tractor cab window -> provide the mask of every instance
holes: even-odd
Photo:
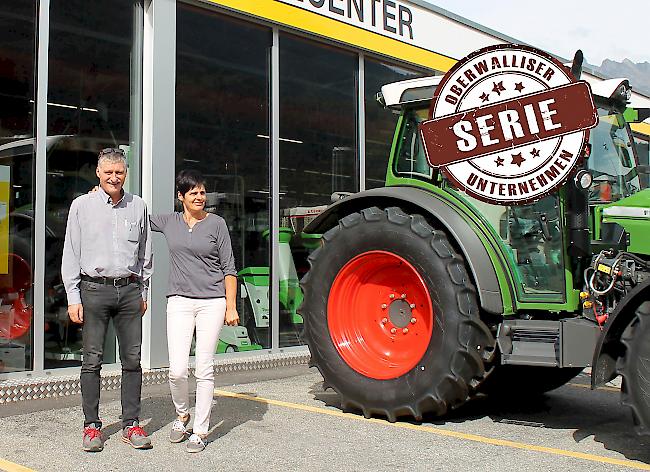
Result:
[[[424,152],[424,148],[420,139],[418,131],[418,124],[428,117],[428,109],[414,109],[405,111],[400,138],[398,143],[397,158],[394,165],[396,174],[403,177],[430,180],[433,176],[433,169],[429,166]]]
[[[555,193],[530,204],[518,206],[495,205],[482,202],[466,194],[464,196],[474,207],[479,215],[489,223],[502,240],[510,261],[512,273],[515,280],[519,299],[523,301],[538,301],[543,300],[549,302],[563,301],[565,285],[561,218],[558,195]]]
[[[640,182],[635,165],[635,153],[628,126],[622,114],[609,109],[599,108],[599,124],[590,132],[591,155],[587,161],[588,168],[592,171],[593,183],[589,193],[590,202],[597,203],[605,203],[620,200],[640,190]]]

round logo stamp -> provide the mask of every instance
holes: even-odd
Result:
[[[478,199],[491,203],[516,205],[538,200],[563,184],[578,164],[588,137],[589,130],[597,124],[598,116],[587,82],[575,80],[568,68],[543,51],[521,45],[497,45],[478,50],[459,62],[445,75],[437,89],[430,111],[430,119],[420,123],[420,132],[429,165],[440,168],[456,186]]]

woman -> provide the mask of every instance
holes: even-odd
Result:
[[[167,322],[170,389],[178,418],[174,421],[170,435],[170,442],[182,442],[188,435],[187,426],[189,422],[188,362],[193,334],[196,328],[196,343],[195,350],[196,404],[193,431],[186,446],[187,452],[201,452],[205,447],[204,440],[208,432],[214,385],[213,357],[223,323],[237,325],[239,318],[236,308],[237,279],[229,234],[224,218],[205,212],[206,193],[203,177],[197,171],[187,170],[179,173],[176,179],[177,196],[183,207],[183,212],[151,216],[151,230],[163,233],[167,241],[170,255],[170,265],[167,310]]]

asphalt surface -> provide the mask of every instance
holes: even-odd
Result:
[[[79,396],[0,405],[0,468],[9,471],[29,470],[48,471],[180,471],[185,470],[262,471],[396,471],[544,471],[566,470],[577,471],[650,470],[650,438],[638,438],[633,431],[629,412],[619,404],[619,394],[613,386],[592,392],[587,388],[588,378],[581,375],[569,384],[536,400],[517,400],[515,395],[501,400],[485,398],[476,399],[443,419],[430,418],[421,423],[404,421],[391,424],[381,418],[365,419],[359,415],[340,412],[336,393],[322,390],[322,379],[315,369],[298,366],[222,375],[217,378],[211,432],[206,450],[198,454],[186,454],[183,444],[170,444],[167,439],[175,415],[166,385],[145,388],[143,392],[142,421],[155,442],[152,450],[136,451],[120,441],[119,392],[103,392],[101,414],[104,421],[105,449],[100,453],[85,453],[80,449],[82,416]]]

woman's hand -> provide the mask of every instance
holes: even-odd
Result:
[[[225,324],[229,326],[237,326],[239,321],[239,316],[237,311],[235,307],[231,308],[227,308],[226,310],[225,319]]]

